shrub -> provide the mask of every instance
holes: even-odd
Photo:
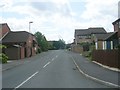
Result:
[[[7,63],[8,58],[4,53],[0,53],[0,61],[3,63]],[[0,45],[0,51],[5,48],[6,48],[6,46],[1,44]]]
[[[42,52],[41,48],[38,48],[38,53],[41,53]]]
[[[0,54],[0,59],[2,63],[7,63],[8,57],[3,53]]]

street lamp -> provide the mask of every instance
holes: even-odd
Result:
[[[29,22],[29,34],[30,32],[30,24],[34,22],[31,22],[33,21]]]

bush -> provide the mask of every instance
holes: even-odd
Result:
[[[42,52],[41,48],[38,48],[38,53],[41,53]]]
[[[0,56],[0,61],[3,63],[7,63],[8,58],[5,54],[1,53]]]

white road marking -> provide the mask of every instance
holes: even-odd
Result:
[[[119,88],[118,87],[120,88],[120,86],[112,83],[110,82],[104,81],[100,79],[94,77],[87,74],[82,71],[75,61],[73,57],[72,58],[72,59],[74,63],[78,69],[80,73],[81,73],[87,77],[92,79],[103,83],[109,85]]]
[[[51,60],[54,61],[54,58]]]
[[[58,56],[59,55],[56,55],[56,59]]]
[[[28,78],[19,85],[12,90],[15,90],[20,87],[29,80],[36,75],[39,71],[38,71],[33,74]]]
[[[56,54],[55,58],[52,59],[53,62],[58,56],[59,55],[57,55]]]
[[[44,68],[52,62],[49,62],[42,67]]]

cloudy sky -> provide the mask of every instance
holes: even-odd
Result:
[[[31,23],[31,33],[33,33],[33,34],[37,31],[39,31],[46,36],[47,40],[54,40],[63,39],[68,43],[72,42],[74,38],[74,33],[75,29],[82,29],[92,27],[104,27],[108,32],[112,32],[113,30],[112,22],[116,20],[118,17],[118,4],[119,0],[18,0],[1,0],[0,7],[0,23],[8,23],[8,24],[12,31],[29,31],[29,22],[31,21],[34,23]]]

